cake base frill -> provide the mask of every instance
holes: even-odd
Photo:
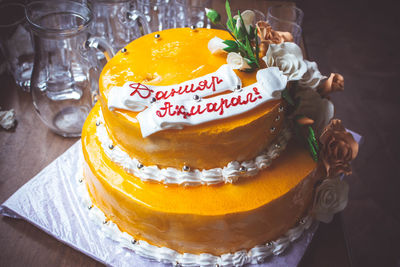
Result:
[[[285,251],[290,245],[293,242],[300,238],[304,232],[317,222],[313,220],[312,216],[308,215],[301,219],[297,225],[289,230],[282,236],[276,240],[258,245],[248,250],[242,250],[231,253],[226,253],[218,256],[207,253],[194,254],[188,253],[180,253],[167,247],[160,247],[150,244],[143,240],[137,240],[127,233],[120,230],[116,224],[109,220],[101,210],[93,204],[88,193],[86,185],[82,178],[78,190],[82,205],[89,210],[88,214],[89,218],[102,234],[126,248],[132,251],[138,255],[148,259],[175,266],[235,266],[239,267],[248,264],[258,264],[264,262],[270,257],[279,255]]]

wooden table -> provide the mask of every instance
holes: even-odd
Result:
[[[30,94],[23,92],[15,86],[10,76],[2,74],[0,78],[0,105],[2,109],[15,109],[17,116],[18,124],[16,128],[10,131],[0,130],[0,203],[3,202],[31,178],[66,150],[79,139],[75,138],[66,139],[55,134],[47,129],[35,113]],[[0,266],[101,266],[101,264],[65,245],[25,221],[1,217],[0,222]],[[321,262],[325,266],[350,266],[350,262],[340,216],[336,216],[333,222],[329,225],[321,224],[316,234],[302,261],[302,266],[321,266]],[[243,2],[231,0],[232,9],[246,9],[257,8],[265,13],[270,2],[263,1]],[[213,9],[223,10],[224,1],[213,1]]]

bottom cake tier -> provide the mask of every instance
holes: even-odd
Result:
[[[182,186],[166,186],[162,184],[145,182],[127,172],[120,166],[111,161],[104,152],[96,135],[96,121],[99,116],[100,109],[98,103],[91,112],[83,128],[82,141],[84,156],[84,177],[93,203],[104,213],[107,218],[118,226],[121,231],[126,232],[137,240],[143,240],[154,246],[170,248],[180,253],[190,253],[194,254],[207,253],[218,255],[251,249],[256,246],[276,240],[286,234],[292,228],[299,224],[300,220],[307,215],[312,204],[315,185],[321,176],[316,169],[316,165],[306,149],[294,142],[290,142],[280,157],[274,160],[271,166],[261,171],[255,176],[246,178],[236,183],[207,186],[186,187]]]

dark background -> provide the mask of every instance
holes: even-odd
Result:
[[[336,108],[336,117],[342,119],[345,126],[361,134],[364,138],[358,157],[353,163],[353,175],[347,178],[350,188],[349,204],[345,211],[336,217],[332,225],[321,225],[302,262],[301,266],[400,266],[400,87],[398,81],[400,74],[400,4],[395,1],[384,1],[304,0],[295,2],[305,13],[303,24],[304,41],[309,59],[317,62],[322,73],[328,76],[331,71],[341,73],[345,78],[345,91],[331,96]],[[5,109],[15,108],[17,112],[18,126],[12,131],[0,130],[0,204],[22,185],[75,142],[77,139],[63,139],[46,130],[34,112],[29,94],[16,90],[9,75],[0,75],[0,106]],[[27,223],[6,218],[0,218],[0,266],[20,266],[29,265],[38,266],[42,263],[46,263],[50,266],[100,266],[100,264],[69,248]],[[232,6],[242,6],[259,9],[264,12],[265,1],[258,0],[250,1],[231,0]],[[222,0],[213,0],[213,6],[221,6]],[[337,242],[332,242],[335,235],[341,236]]]
[[[395,1],[384,1],[304,0],[296,3],[305,13],[303,26],[304,38],[309,58],[317,62],[322,73],[339,72],[345,77],[345,91],[332,96],[336,109],[336,117],[342,119],[345,126],[361,134],[364,138],[358,157],[353,163],[353,175],[347,179],[350,185],[349,205],[342,214],[343,226],[351,253],[351,260],[354,266],[400,266],[400,124],[400,88],[399,84],[400,72],[400,19],[400,3]]]

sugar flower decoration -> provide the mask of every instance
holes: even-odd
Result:
[[[276,66],[287,76],[289,81],[300,80],[307,71],[307,65],[304,60],[302,52],[299,46],[294,43],[289,42],[285,42],[280,44],[270,44],[266,56],[262,58],[264,60],[268,67]]]
[[[211,39],[210,40],[208,43],[208,47],[209,51],[213,54],[223,54],[227,52],[223,49],[228,47],[229,46],[224,43],[224,40],[218,37],[215,37]]]
[[[215,24],[220,22],[221,21],[221,17],[219,13],[217,11],[213,9],[205,8],[206,15],[210,20],[211,22]]]
[[[301,87],[315,89],[315,91],[320,84],[322,80],[327,78],[327,77],[321,74],[316,63],[317,62],[313,62],[306,60],[304,60],[305,64],[306,62],[307,70],[303,76],[299,81],[299,86]]]
[[[291,33],[289,32],[282,32],[273,30],[272,28],[267,22],[263,21],[260,21],[256,23],[258,37],[260,38],[260,52],[261,56],[265,56],[268,48],[270,44],[279,44],[285,42],[293,42],[293,37]]]
[[[298,105],[294,113],[294,116],[298,115],[302,115],[312,120],[312,126],[318,137],[325,127],[330,121],[334,115],[334,106],[332,102],[325,98],[323,98],[315,91],[309,88],[299,88],[295,93],[295,98],[299,100]],[[309,123],[301,123],[304,124],[311,124]]]
[[[254,22],[255,18],[255,14],[253,11],[249,10],[246,10],[241,13],[241,16],[243,20],[243,22],[242,21],[239,16],[240,15],[236,15],[232,18],[235,19],[237,21],[236,24],[236,29],[239,30],[243,23],[248,34],[249,32],[250,34],[250,26],[252,26]]]
[[[207,9],[206,7],[206,15],[211,22],[224,28],[231,36],[230,40],[226,40],[222,41],[214,38],[209,41],[208,48],[213,54],[217,54],[223,51],[235,54],[228,55],[228,63],[236,69],[239,69],[248,72],[255,70],[256,68],[260,68],[259,59],[259,47],[256,30],[253,24],[255,19],[255,13],[250,10],[246,10],[243,12],[238,11],[238,14],[233,17],[230,6],[229,1],[224,2],[227,16],[227,21],[225,26],[221,21],[221,17],[215,10]]]
[[[248,64],[246,59],[242,57],[239,53],[234,52],[230,52],[227,56],[227,61],[228,65],[232,67],[232,69],[236,69],[243,70],[251,69],[251,66]]]
[[[318,88],[318,92],[324,97],[328,96],[331,93],[337,91],[343,91],[344,89],[344,78],[342,75],[335,73],[331,73],[329,78],[322,82]]]
[[[318,220],[327,223],[331,222],[334,214],[343,210],[347,206],[348,200],[349,185],[338,177],[329,179],[325,179],[316,189],[312,212],[313,216]]]
[[[321,144],[320,158],[325,169],[327,176],[335,176],[341,174],[347,175],[351,174],[351,170],[350,161],[356,157],[358,153],[358,143],[354,139],[351,133],[347,132],[340,120],[334,118],[324,130],[321,135],[319,139]]]

